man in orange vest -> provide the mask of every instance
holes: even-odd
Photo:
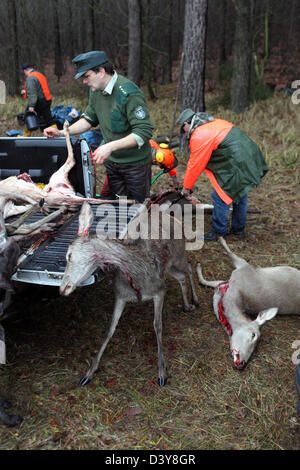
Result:
[[[24,99],[27,99],[28,103],[25,113],[29,112],[33,112],[40,116],[44,118],[45,124],[40,128],[42,129],[49,126],[52,126],[54,123],[50,110],[52,101],[52,97],[50,93],[46,77],[41,73],[35,70],[33,66],[27,62],[22,64],[22,68],[26,77],[25,88],[22,92]]]
[[[197,113],[188,108],[182,111],[178,119],[181,126],[181,132],[185,133],[189,143],[189,148],[191,152],[184,178],[182,194],[189,195],[195,183],[204,170],[213,187],[212,198],[214,207],[212,215],[212,229],[204,235],[205,242],[215,241],[221,236],[232,234],[240,238],[244,238],[247,212],[247,197],[249,192],[260,184],[262,178],[268,172],[268,167],[257,144],[232,123],[225,120],[216,118],[204,112]],[[231,229],[227,230],[228,217],[231,203],[233,205]]]

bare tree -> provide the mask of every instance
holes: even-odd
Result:
[[[88,35],[87,39],[87,49],[90,50],[95,50],[96,46],[96,35],[95,14],[95,0],[89,0],[88,5],[88,26],[87,31]]]
[[[205,85],[205,66],[207,11],[207,0],[186,0],[185,15],[185,22],[183,46],[184,58],[181,103],[181,109],[187,108],[191,108],[196,111],[205,111],[205,97],[204,93]]]
[[[128,61],[128,78],[134,82],[138,85],[140,85],[141,75],[141,66],[142,48],[141,13],[141,7],[140,0],[128,0],[128,54],[129,52]]]
[[[9,0],[8,3],[9,20],[10,26],[10,39],[11,49],[9,54],[10,60],[9,88],[9,95],[15,95],[20,93],[19,64],[19,51],[18,30],[17,13],[16,0]]]
[[[234,41],[233,67],[233,71],[231,87],[231,110],[237,113],[244,113],[249,104],[250,84],[250,71],[252,47],[251,46],[251,2],[248,0],[238,0],[240,1],[235,3],[236,13],[236,21]]]
[[[151,65],[152,67],[152,61],[150,43],[151,32],[150,29],[150,12],[151,0],[146,0],[145,5],[143,9],[143,30],[142,28],[143,34],[143,59],[145,76],[147,87],[149,94],[150,98],[152,101],[156,99],[156,97],[151,84],[152,74]]]
[[[163,76],[162,83],[171,83],[172,81],[172,57],[173,51],[172,34],[173,16],[174,4],[173,0],[168,0],[167,5],[168,3],[166,23],[167,43],[167,56],[164,60],[163,72]]]
[[[59,20],[58,9],[58,0],[54,0],[53,6],[54,24],[54,40],[55,44],[54,48],[55,52],[55,74],[57,77],[58,82],[59,82],[61,77],[64,73],[64,67],[63,63],[62,52],[60,36]]]

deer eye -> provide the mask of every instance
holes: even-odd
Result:
[[[251,338],[252,340],[255,339],[256,335],[255,333],[252,333],[252,337]]]
[[[69,253],[67,255],[67,261],[70,262],[71,262],[72,255],[73,254]]]

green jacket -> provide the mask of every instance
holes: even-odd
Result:
[[[141,147],[136,147],[119,151],[113,152],[108,160],[115,163],[134,165],[143,165],[147,163],[151,160],[151,149],[149,141],[152,135],[153,126],[150,120],[149,112],[142,91],[132,82],[119,74],[117,80],[114,86],[111,94],[105,94],[101,91],[90,91],[89,103],[83,115],[83,116],[93,127],[100,125],[101,130],[105,143],[123,138],[132,133],[143,139],[144,143]]]
[[[219,185],[232,199],[237,204],[244,195],[260,184],[262,178],[269,170],[262,154],[257,144],[244,133],[238,127],[234,126],[221,143],[216,150],[213,151],[210,159],[206,167],[213,172]]]
[[[45,99],[45,96],[40,83],[38,79],[34,76],[30,76],[26,78],[27,99],[28,105],[30,107],[34,107],[39,99]],[[33,71],[36,72],[36,70]]]

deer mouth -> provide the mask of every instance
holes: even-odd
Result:
[[[66,286],[61,286],[60,289],[60,294],[66,296],[67,296],[73,292],[75,288],[75,286],[73,286],[70,282],[65,285]]]
[[[246,365],[246,361],[242,360],[241,362],[240,357],[240,353],[238,352],[233,352],[234,362],[235,367],[239,370],[243,370],[244,369]]]
[[[246,364],[246,362],[244,361],[239,362],[235,361],[235,367],[239,370],[243,370],[245,368]]]

